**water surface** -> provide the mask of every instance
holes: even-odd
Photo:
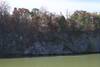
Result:
[[[73,56],[63,56],[49,57],[40,57],[26,58],[20,58],[6,59],[0,59],[0,67],[100,67],[100,54],[94,54],[92,55],[87,55]]]

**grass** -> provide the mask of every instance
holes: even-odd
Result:
[[[6,59],[0,59],[0,67],[99,67],[100,65],[100,54],[95,54],[91,55],[87,55],[75,56],[62,56],[48,57],[40,57],[26,58],[20,58]]]

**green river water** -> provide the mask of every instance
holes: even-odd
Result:
[[[48,57],[40,57],[26,58],[20,58],[6,59],[0,59],[0,67],[100,67],[100,54],[94,54],[92,55],[82,55],[78,56],[80,55],[76,56],[62,56]]]

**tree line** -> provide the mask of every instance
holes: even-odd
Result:
[[[65,18],[65,16],[61,15],[57,15],[46,10],[40,10],[42,9],[33,8],[30,12],[28,9],[24,8],[14,8],[13,12],[11,13],[13,14],[10,14],[8,5],[4,2],[1,2],[0,7],[0,27],[4,27],[2,26],[6,27],[2,29],[9,31],[17,31],[19,28],[19,30],[37,32],[53,32],[68,31],[93,31],[99,29],[100,29],[100,14],[96,13],[92,13],[85,11],[78,11],[78,10],[73,13],[69,18]]]
[[[9,10],[10,9],[6,2],[0,2],[0,56],[10,56],[10,54],[20,55],[24,55],[24,53],[25,51],[35,45],[32,43],[38,42],[42,44],[42,45],[44,44],[43,41],[46,42],[60,43],[60,41],[62,41],[66,42],[65,44],[66,48],[65,46],[64,48],[69,49],[67,48],[71,49],[67,46],[70,44],[66,44],[67,43],[68,43],[66,39],[65,39],[59,35],[59,38],[57,34],[57,33],[61,34],[62,32],[64,35],[66,31],[70,42],[71,43],[73,44],[71,36],[75,33],[79,36],[78,34],[81,34],[78,32],[89,32],[93,31],[100,30],[100,14],[98,13],[92,13],[85,11],[78,11],[78,10],[74,12],[71,16],[66,15],[67,17],[67,18],[63,15],[58,15],[54,13],[52,13],[46,10],[42,10],[40,9],[34,8],[30,11],[29,9],[25,8],[17,8],[15,7],[12,13],[12,15]]]

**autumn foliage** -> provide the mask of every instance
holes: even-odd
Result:
[[[6,54],[7,52],[16,53],[17,49],[19,52],[17,53],[20,53],[20,52],[24,53],[24,50],[28,48],[33,45],[34,40],[35,41],[39,41],[41,44],[41,41],[43,38],[44,35],[45,41],[47,36],[47,40],[54,41],[56,42],[57,38],[50,35],[51,36],[45,34],[49,33],[53,33],[52,34],[56,32],[57,33],[74,32],[72,33],[81,32],[89,32],[93,31],[100,30],[100,14],[96,13],[92,13],[85,11],[76,11],[70,16],[66,18],[64,15],[59,15],[52,13],[48,12],[50,11],[38,9],[37,8],[33,8],[31,11],[26,8],[14,8],[13,12],[11,13],[13,14],[10,14],[8,5],[4,2],[0,3],[0,53],[2,54]],[[12,47],[13,47],[12,49],[11,47]],[[10,47],[11,49],[10,51]],[[52,39],[49,39],[50,38]]]
[[[42,11],[41,9],[33,8],[30,12],[28,9],[24,8],[14,8],[13,12],[11,15],[10,12],[7,10],[9,10],[7,5],[4,2],[1,6],[0,4],[0,23],[2,26],[6,26],[5,28],[9,31],[15,31],[20,30],[24,31],[25,30],[33,32],[58,32],[73,31],[93,31],[97,29],[100,29],[100,14],[95,13],[91,13],[84,11],[75,11],[69,18],[65,18],[65,16],[61,15],[57,15],[49,12],[45,10]]]

